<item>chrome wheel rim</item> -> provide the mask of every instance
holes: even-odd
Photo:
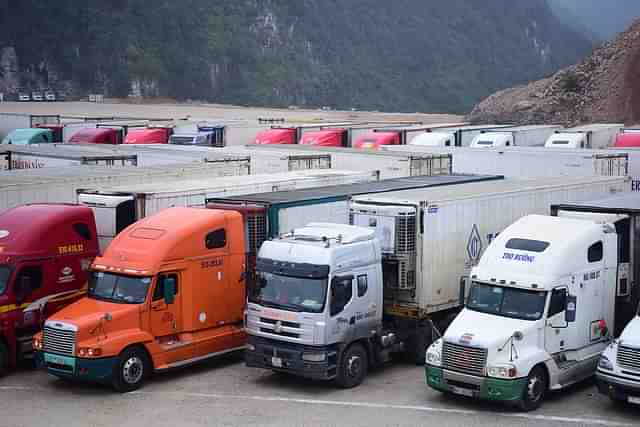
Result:
[[[362,362],[360,356],[354,355],[348,359],[347,368],[347,372],[350,377],[354,378],[358,377],[362,368]]]
[[[142,360],[138,356],[133,356],[126,360],[123,366],[122,370],[122,374],[124,381],[128,384],[135,384],[139,382],[142,378],[144,370],[144,365]]]
[[[544,391],[543,386],[543,382],[541,378],[536,375],[529,379],[527,385],[527,394],[530,401],[535,403],[539,401],[542,397]]]

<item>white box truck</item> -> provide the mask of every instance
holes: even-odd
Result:
[[[604,386],[614,396],[620,397],[628,378],[618,376],[621,370],[640,370],[640,364],[634,365],[633,353],[622,353],[622,366],[615,368],[611,340],[633,316],[638,300],[638,288],[633,281],[638,277],[636,221],[640,200],[638,194],[626,193],[595,200],[556,204],[550,209],[555,216],[530,215],[520,219],[505,229],[488,247],[477,266],[472,269],[466,307],[456,318],[443,336],[428,349],[426,375],[428,385],[439,391],[483,399],[516,403],[522,410],[533,410],[540,406],[547,392],[562,389],[594,375],[599,361],[598,372],[611,388]]]
[[[207,199],[263,192],[270,192],[329,186],[343,184],[375,181],[379,178],[375,171],[361,172],[323,170],[319,171],[308,170],[275,174],[225,177],[212,177],[193,179],[158,179],[149,183],[96,187],[77,190],[77,201],[93,208],[95,213],[100,244],[103,249],[123,229],[141,219],[166,208],[175,206],[196,207],[205,207]]]
[[[483,132],[472,140],[470,147],[475,148],[482,148],[503,147],[518,146],[527,147],[538,146],[542,147],[550,136],[556,131],[561,129],[561,126],[553,125],[529,125],[525,126],[519,126],[513,127],[503,130],[492,130]]]
[[[418,363],[423,364],[427,345],[432,342],[432,325],[444,330],[460,308],[460,283],[480,258],[489,241],[515,220],[526,214],[548,212],[550,205],[570,200],[586,200],[608,194],[629,191],[630,184],[626,177],[593,177],[589,178],[567,178],[493,181],[353,197],[350,208],[350,226],[322,223],[313,224],[263,244],[258,254],[256,285],[248,290],[246,328],[249,336],[246,360],[248,366],[280,371],[317,379],[336,379],[341,386],[352,387],[363,381],[369,364],[377,365],[389,360],[392,353],[407,353]]]
[[[592,124],[559,130],[550,135],[545,143],[545,148],[584,148],[601,149],[611,147],[614,145],[617,136],[624,128],[624,124]]]
[[[314,154],[331,154],[332,169],[356,170],[369,169],[379,170],[381,179],[387,179],[410,176],[427,175],[446,175],[451,174],[452,158],[451,154],[441,153],[418,154],[372,151],[359,149],[311,146],[298,145],[294,147],[283,145],[247,145],[247,149],[251,150],[277,152],[285,152],[293,155]]]
[[[631,155],[625,150],[588,150],[580,149],[548,150],[543,147],[509,147],[479,150],[466,147],[447,148],[443,147],[405,146],[403,147],[389,147],[385,150],[416,155],[434,153],[450,153],[453,158],[453,173],[460,174],[483,174],[492,173],[503,175],[508,178],[520,178],[524,179],[560,176],[616,176],[631,175]],[[640,177],[640,151],[638,151],[638,173]]]

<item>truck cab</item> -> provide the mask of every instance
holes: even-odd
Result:
[[[35,204],[22,206],[7,210],[0,214],[0,373],[14,367],[18,362],[32,356],[32,336],[40,329],[44,319],[65,305],[80,297],[86,291],[87,271],[90,263],[98,253],[95,222],[91,208],[74,205]]]
[[[456,138],[455,134],[446,132],[427,132],[419,134],[410,141],[409,145],[415,146],[438,147],[446,147],[455,146],[456,142]]]
[[[475,137],[472,141],[470,147],[475,148],[494,148],[514,146],[514,141],[513,134],[508,132],[484,132]]]
[[[312,223],[281,238],[264,242],[258,254],[256,273],[256,285],[248,291],[248,300],[246,312],[246,328],[249,335],[246,362],[247,366],[288,372],[308,378],[325,380],[336,379],[341,386],[352,387],[361,382],[367,370],[370,341],[373,335],[380,336],[380,323],[383,308],[381,254],[380,244],[373,231],[365,228],[338,224]]]
[[[545,143],[545,148],[568,148],[572,149],[579,148],[591,148],[589,143],[588,134],[579,132],[556,132],[549,137]]]
[[[295,128],[271,128],[260,132],[255,136],[254,144],[259,145],[286,144],[296,144],[296,138],[297,132]]]
[[[44,129],[49,129],[52,133],[52,142],[56,143],[60,143],[64,142],[64,130],[65,126],[62,124],[38,124],[35,128]]]
[[[173,129],[169,127],[148,127],[150,128],[139,129],[135,129],[128,132],[124,140],[123,144],[167,144],[171,135],[173,134]]]
[[[87,296],[62,310],[46,321],[43,332],[34,339],[38,361],[51,375],[74,380],[85,380],[110,384],[118,391],[131,391],[141,386],[151,373],[175,368],[244,348],[246,338],[242,324],[245,299],[246,257],[245,232],[242,215],[238,212],[188,208],[170,208],[133,224],[117,236],[102,256],[92,263]]]
[[[298,144],[303,145],[307,145],[327,147],[349,147],[349,133],[347,129],[338,128],[332,129],[327,128],[315,131],[306,131],[301,137]]]
[[[466,306],[449,327],[443,337],[429,347],[426,360],[426,378],[429,386],[443,392],[489,400],[515,403],[523,410],[532,410],[539,407],[548,391],[561,389],[594,375],[600,354],[610,343],[614,332],[617,283],[625,266],[618,262],[618,240],[614,216],[593,217],[576,215],[577,218],[531,215],[522,218],[507,228],[494,239],[471,272]]]
[[[15,129],[2,140],[2,144],[22,145],[45,144],[55,142],[53,133],[50,129],[34,128],[30,128],[26,129]]]
[[[104,127],[96,127],[94,128],[84,128],[73,134],[70,138],[68,142],[72,144],[102,144],[115,145],[123,143],[124,134],[123,129],[110,128]]]
[[[614,144],[614,148],[635,148],[640,147],[640,129],[625,129],[617,135]]]
[[[353,148],[360,149],[378,149],[382,146],[396,145],[400,145],[400,133],[396,132],[372,131],[373,132],[368,132],[358,137],[353,144]]]

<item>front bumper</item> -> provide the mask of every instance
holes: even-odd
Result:
[[[267,369],[288,373],[307,378],[319,380],[329,380],[335,378],[337,374],[338,351],[330,346],[309,346],[268,339],[249,335],[248,340],[249,347],[254,346],[254,350],[247,349],[245,356],[246,366]],[[302,353],[311,352],[316,353],[324,352],[328,355],[323,362],[309,362],[302,359]]]
[[[425,368],[426,381],[429,386],[439,391],[444,392],[462,395],[479,399],[495,401],[510,402],[518,401],[522,398],[524,389],[526,384],[526,378],[508,380],[468,375],[446,370],[442,368],[428,365]]]
[[[118,357],[109,357],[94,359],[88,359],[64,356],[37,351],[35,355],[36,363],[39,368],[46,369],[48,373],[61,378],[104,383],[110,383],[113,377],[113,373],[118,362]]]
[[[623,401],[627,401],[631,398],[640,398],[640,377],[636,380],[627,379],[598,369],[596,373],[596,382],[599,392],[613,399]]]

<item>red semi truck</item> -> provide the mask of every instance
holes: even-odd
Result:
[[[130,130],[125,137],[123,144],[167,144],[172,134],[173,136],[173,127],[166,126],[158,127],[149,126],[149,127],[141,129]]]
[[[99,253],[95,220],[90,207],[66,204],[34,204],[17,207],[0,213],[0,375],[15,366],[19,361],[33,357],[32,338],[41,328],[45,318],[84,295],[91,262]]]
[[[333,130],[330,128],[337,128],[356,125],[355,123],[346,122],[342,123],[325,123],[307,124],[296,126],[273,126],[269,129],[259,132],[254,141],[254,144],[261,145],[284,144],[292,144],[303,143],[303,137],[308,133],[322,132],[325,130]]]
[[[614,148],[636,148],[640,147],[640,129],[623,129],[616,137],[614,145]]]
[[[141,128],[144,130],[148,129],[148,122],[133,122],[131,123],[99,123],[90,128],[84,128],[73,134],[70,138],[68,142],[74,144],[102,144],[117,145],[125,143],[127,135],[137,129]]]

